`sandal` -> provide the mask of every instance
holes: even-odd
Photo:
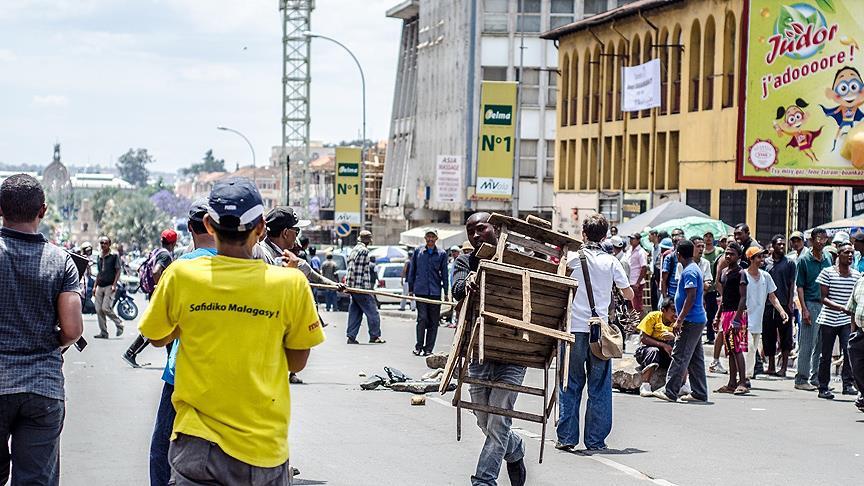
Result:
[[[713,391],[716,393],[732,394],[734,393],[734,389],[728,385],[724,385],[719,388]]]
[[[740,385],[734,390],[733,394],[736,395],[743,395],[748,394],[750,390],[746,386]]]
[[[412,354],[416,356],[421,356],[422,352],[423,351],[418,350],[414,350],[413,352],[412,350]]]

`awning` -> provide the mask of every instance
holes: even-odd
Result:
[[[860,230],[864,232],[864,215],[855,217],[843,219],[820,225],[818,227],[826,229],[828,236],[832,236],[838,232],[845,232],[850,235],[851,235]],[[810,233],[815,228],[810,228],[805,233],[805,237],[809,237]]]
[[[463,225],[456,225],[436,223],[416,227],[400,233],[400,244],[413,248],[425,245],[425,235],[429,228],[433,228],[437,229],[439,238],[436,245],[438,247],[445,250],[455,245],[460,246],[468,238]]]
[[[634,233],[641,233],[646,228],[653,228],[670,220],[693,216],[701,217],[710,219],[710,216],[699,211],[683,203],[676,201],[670,201],[645,212],[625,222],[618,225],[618,229],[619,235],[628,236]]]

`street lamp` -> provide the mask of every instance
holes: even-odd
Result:
[[[255,152],[253,146],[247,137],[241,132],[231,128],[223,126],[216,126],[217,130],[226,131],[234,133],[242,137],[249,147],[252,155],[253,169],[253,181],[254,183],[257,176],[257,166]]]
[[[362,101],[362,130],[361,153],[360,171],[361,185],[361,198],[360,227],[363,228],[365,221],[366,200],[365,196],[365,158],[366,124],[366,88],[364,71],[358,59],[350,49],[340,42],[330,37],[309,31],[304,31],[303,35],[308,38],[321,38],[332,42],[339,46],[349,54],[356,64],[360,74],[361,79]]]

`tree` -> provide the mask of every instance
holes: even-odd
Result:
[[[187,168],[180,168],[180,174],[185,175],[196,174],[200,173],[225,172],[224,159],[216,159],[213,155],[213,149],[208,149],[205,154],[201,163],[194,164]]]
[[[150,196],[150,201],[159,209],[168,215],[174,218],[180,218],[188,216],[188,212],[191,205],[191,201],[184,197],[177,195],[168,189],[163,189]]]
[[[129,151],[120,157],[116,165],[122,179],[136,187],[145,187],[147,184],[149,172],[146,166],[154,161],[153,157],[147,153],[147,149],[139,148],[135,150],[130,148]]]
[[[108,187],[98,190],[92,197],[92,205],[94,220],[98,225],[102,225],[102,220],[104,212],[109,202],[116,196],[121,193],[119,189]]]
[[[135,192],[119,193],[107,202],[101,217],[101,231],[117,242],[140,249],[144,249],[158,244],[161,232],[165,229],[173,227],[170,217],[164,212],[155,206],[149,198],[142,194]]]

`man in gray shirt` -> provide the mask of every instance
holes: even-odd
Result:
[[[65,416],[65,399],[62,350],[77,341],[83,332],[79,275],[70,255],[48,242],[36,229],[46,213],[45,195],[36,178],[18,173],[6,179],[0,187],[0,214],[4,217],[0,233],[0,317],[0,484],[6,484],[12,471],[11,484],[59,485],[60,434]]]

